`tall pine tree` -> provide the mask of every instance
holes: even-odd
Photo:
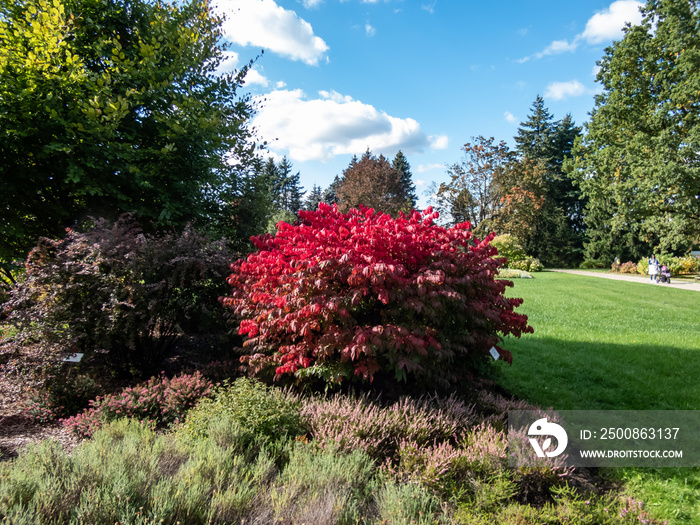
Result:
[[[313,211],[317,210],[319,203],[323,201],[323,192],[322,188],[318,186],[314,183],[312,189],[309,193],[304,202],[303,208],[306,210]]]
[[[407,208],[414,209],[417,204],[416,188],[413,182],[409,162],[401,150],[399,150],[393,160],[392,165],[393,168],[401,174],[400,183],[403,188],[403,190],[407,196]]]

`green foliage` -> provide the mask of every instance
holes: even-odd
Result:
[[[505,257],[507,260],[506,266],[510,269],[519,270],[526,272],[536,272],[541,271],[545,268],[538,259],[528,256],[516,237],[510,234],[505,234],[494,237],[490,244],[497,249],[499,257]],[[499,276],[503,276],[499,271]]]
[[[499,257],[505,257],[507,260],[506,264],[508,265],[514,262],[528,258],[528,256],[517,238],[510,234],[504,234],[494,237],[491,242],[491,245],[497,249]]]
[[[649,0],[643,10],[644,16],[641,24],[625,28],[623,37],[607,49],[601,61],[597,80],[603,85],[603,92],[599,95],[584,137],[577,145],[575,166],[579,185],[588,202],[585,216],[590,238],[587,256],[611,258],[617,254],[621,260],[634,260],[654,251],[683,252],[699,239],[700,233],[700,181],[698,163],[700,147],[700,121],[698,116],[700,36],[697,30],[700,14],[695,3],[684,0]]]
[[[206,437],[209,425],[213,421],[225,417],[229,423],[236,424],[243,430],[271,440],[303,434],[306,430],[300,415],[299,404],[289,398],[281,390],[268,387],[256,380],[241,378],[230,384],[226,383],[214,389],[212,398],[203,400],[189,413],[185,422],[179,431],[186,435],[198,439]]]
[[[416,208],[417,202],[417,197],[415,192],[416,188],[413,182],[410,164],[401,150],[399,150],[394,158],[392,162],[392,166],[400,175],[400,183],[406,196],[406,210],[403,210],[407,213]]]
[[[461,162],[453,164],[448,170],[450,181],[435,188],[436,202],[436,209],[444,215],[452,215],[453,223],[469,221],[477,235],[484,236],[492,231],[488,221],[493,218],[500,202],[500,197],[492,183],[497,174],[512,160],[513,155],[504,141],[497,143],[493,137],[489,138],[472,136],[472,141],[465,144],[462,149],[464,154]]]
[[[576,137],[581,134],[581,128],[575,125],[571,115],[566,115],[561,121],[554,121],[552,116],[544,105],[544,100],[538,95],[527,120],[519,128],[515,140],[519,157],[506,173],[507,184],[503,190],[504,208],[500,214],[506,227],[501,226],[498,230],[514,233],[522,240],[527,251],[550,266],[572,266],[580,261],[583,245],[582,203],[580,199],[580,191],[574,184],[568,165]],[[523,221],[528,225],[527,229],[522,226]]]
[[[302,208],[302,198],[304,194],[303,189],[300,184],[300,173],[292,174],[292,163],[284,156],[281,162],[275,163],[273,158],[268,159],[263,168],[263,175],[267,182],[272,203],[272,207],[277,213],[285,211],[289,214],[294,215]]]
[[[700,258],[690,256],[682,257],[675,257],[669,254],[662,254],[657,257],[659,262],[659,266],[663,265],[667,266],[671,274],[675,276],[683,274],[692,274],[700,272]],[[644,257],[637,264],[637,272],[647,276],[649,267],[648,258]]]
[[[579,268],[584,269],[601,269],[605,268],[610,265],[606,260],[596,259],[585,259],[579,266]]]
[[[274,234],[277,232],[277,226],[280,222],[284,222],[288,224],[293,225],[297,220],[297,215],[285,209],[281,209],[274,213],[273,213],[267,224],[267,233]]]
[[[237,94],[248,66],[232,75],[217,75],[216,69],[223,59],[220,23],[206,0],[192,0],[174,4],[149,2],[144,0],[105,2],[98,0],[23,0],[0,3],[0,174],[4,185],[0,197],[0,262],[24,258],[39,236],[55,236],[89,214],[115,219],[123,211],[134,212],[145,221],[180,226],[198,217],[216,222],[232,211],[225,195],[237,181],[237,170],[226,159],[235,158],[239,167],[249,165],[255,148],[246,124],[253,109],[248,99]]]
[[[44,388],[34,393],[24,410],[25,417],[40,423],[45,423],[63,417],[72,416],[89,406],[90,401],[103,393],[102,387],[88,375],[73,373],[60,374]]]
[[[378,498],[378,512],[382,523],[390,523],[428,525],[447,522],[440,519],[440,501],[428,490],[418,483],[397,483],[389,480],[382,489]]]
[[[542,264],[538,259],[534,258],[527,258],[522,260],[516,261],[509,265],[508,267],[516,270],[520,270],[528,272],[538,272],[544,270],[544,266]]]

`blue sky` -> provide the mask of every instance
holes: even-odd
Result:
[[[422,207],[428,204],[427,190],[432,182],[447,181],[446,166],[460,161],[462,144],[479,135],[507,141],[511,147],[519,124],[527,118],[536,95],[540,94],[556,120],[570,112],[578,125],[586,121],[599,87],[595,82],[596,63],[603,55],[605,48],[621,36],[624,22],[638,23],[641,19],[639,0],[602,1],[520,0],[493,2],[462,0],[218,0],[216,9],[225,14],[224,35],[230,46],[224,70],[239,67],[265,49],[246,79],[246,90],[261,103],[253,123],[262,138],[270,142],[270,156],[288,156],[307,191],[314,183],[324,188],[346,168],[353,154],[360,155],[368,148],[391,159],[400,148],[410,163]]]

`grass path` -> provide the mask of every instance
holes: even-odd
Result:
[[[513,352],[513,365],[500,368],[499,382],[513,394],[541,406],[564,410],[624,409],[629,410],[700,410],[700,294],[693,291],[567,274],[544,272],[529,280],[517,280],[508,294],[526,300],[517,311],[527,314],[535,332],[519,339],[509,338],[504,346]],[[607,475],[624,483],[624,490],[644,501],[657,518],[667,519],[670,524],[700,524],[700,469],[639,469],[627,468],[610,470]]]

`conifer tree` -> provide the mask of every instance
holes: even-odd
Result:
[[[322,193],[321,201],[331,205],[338,203],[337,191],[341,184],[342,180],[337,174],[333,181]],[[352,158],[354,159],[356,165],[357,160],[356,156]]]
[[[407,197],[407,205],[412,209],[416,207],[417,203],[417,197],[415,192],[416,188],[412,179],[412,175],[409,162],[401,150],[399,150],[393,160],[392,165],[394,169],[400,173],[400,182]]]
[[[317,210],[319,203],[323,201],[323,192],[322,188],[314,183],[312,188],[305,200],[304,203],[303,209],[311,211]]]
[[[552,158],[553,152],[553,136],[554,128],[553,117],[545,106],[543,98],[538,94],[532,106],[530,115],[526,121],[521,123],[517,134],[514,139],[517,145],[516,150],[521,157],[526,157],[535,160]]]

